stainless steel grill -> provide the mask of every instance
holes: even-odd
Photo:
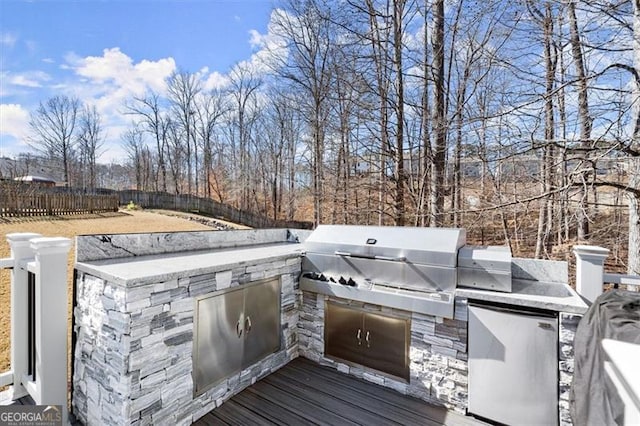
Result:
[[[465,246],[466,234],[465,229],[329,225],[321,225],[305,240],[305,254],[302,267],[301,289],[387,306],[449,318],[453,317],[455,289],[460,284],[474,287],[505,291],[510,291],[511,276],[510,269],[511,255],[509,249]]]

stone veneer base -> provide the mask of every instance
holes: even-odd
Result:
[[[570,401],[569,396],[574,374],[574,346],[573,344],[578,324],[583,315],[564,313],[560,313],[559,316],[559,410],[559,422],[560,426],[569,426],[573,425],[570,413]]]
[[[198,397],[193,395],[192,360],[194,309],[194,297],[218,290],[215,273],[132,287],[121,286],[78,270],[76,286],[74,370],[72,406],[74,415],[86,425],[142,425],[147,424],[188,425],[256,381],[283,366],[298,355],[297,328],[299,305],[298,277],[300,270],[300,258],[296,254],[288,258],[275,261],[240,265],[232,269],[231,282],[222,285],[234,287],[253,281],[256,276],[263,278],[280,277],[282,290],[281,299],[281,350],[227,379]]]
[[[302,304],[299,322],[299,347],[300,355],[337,370],[424,400],[432,404],[440,405],[462,414],[466,413],[468,384],[467,347],[467,300],[463,299],[456,299],[454,319],[446,319],[384,307],[346,300],[308,292],[302,292]],[[324,356],[324,309],[326,300],[330,300],[373,312],[380,312],[403,318],[411,318],[410,368],[410,379],[409,383],[399,379],[394,379],[375,370],[334,360]]]

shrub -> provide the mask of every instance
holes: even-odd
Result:
[[[127,204],[126,209],[126,210],[130,211],[135,210],[137,210],[136,211],[141,209],[140,206],[136,205],[133,201],[131,201]]]

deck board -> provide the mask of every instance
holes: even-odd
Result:
[[[239,404],[253,411],[259,412],[261,416],[275,424],[296,424],[301,422],[301,417],[287,410],[283,410],[281,406],[263,398],[255,392],[249,391],[245,392],[242,392],[232,398]]]
[[[421,400],[401,394],[393,390],[346,375],[303,358],[298,358],[279,370],[251,386],[196,422],[196,426],[213,425],[238,425],[242,424],[261,425],[348,425],[352,424],[367,425],[391,425],[396,424],[433,426],[437,425],[470,426],[484,424],[475,419],[447,411],[444,407],[435,406]]]
[[[233,400],[230,400],[210,414],[216,421],[212,423],[218,425],[222,423],[229,425],[244,425],[267,426],[271,426],[274,424],[258,414],[250,410]]]
[[[341,412],[334,410],[332,406],[323,406],[317,405],[307,399],[309,395],[304,394],[300,395],[287,389],[286,390],[263,379],[252,387],[259,392],[265,397],[275,402],[284,409],[293,412],[304,420],[311,424],[326,425],[357,425],[357,423],[350,421],[342,416]]]
[[[299,358],[296,363],[291,363],[285,371],[292,369],[313,375],[319,380],[326,381],[339,388],[346,389],[353,394],[360,394],[367,399],[370,406],[376,406],[391,404],[397,408],[404,411],[406,416],[413,416],[417,415],[429,419],[437,424],[445,424],[455,426],[470,426],[483,424],[472,417],[468,417],[446,410],[444,407],[430,404],[422,400],[413,397],[409,397],[397,392],[363,380],[355,379],[351,376],[339,373],[332,369],[324,368],[317,368],[317,364],[304,358]]]
[[[4,406],[23,405],[35,405],[34,401],[30,395],[23,396],[17,400],[13,401],[10,398],[10,392],[11,391],[7,390],[0,393],[0,405]]]
[[[371,424],[381,424],[390,425],[397,424],[402,425],[414,423],[420,423],[426,426],[437,425],[438,423],[432,423],[428,417],[414,414],[385,401],[372,403],[372,396],[355,391],[353,388],[345,387],[337,387],[330,381],[326,380],[321,376],[316,376],[312,373],[302,370],[296,372],[292,369],[286,369],[279,374],[291,382],[300,381],[306,386],[317,392],[333,396],[333,400],[347,401],[364,417],[372,418]]]

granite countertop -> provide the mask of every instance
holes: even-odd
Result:
[[[115,259],[80,262],[76,262],[75,267],[79,271],[84,272],[123,286],[134,286],[157,282],[232,269],[259,261],[275,261],[301,255],[302,244],[293,243],[279,243],[257,246],[230,248],[139,256]]]
[[[583,314],[589,307],[578,294],[568,284],[560,283],[515,279],[512,281],[512,292],[510,293],[459,287],[456,290],[456,297],[464,297],[469,299],[508,304],[516,306],[528,307],[561,312]]]

